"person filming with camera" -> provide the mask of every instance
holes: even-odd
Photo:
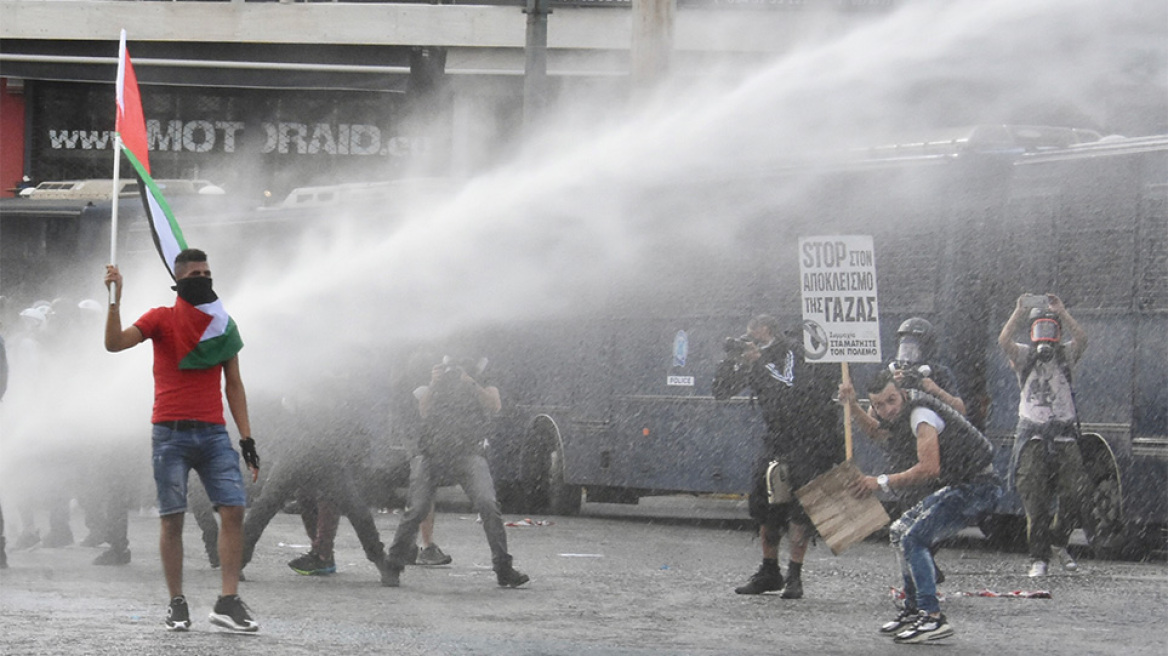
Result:
[[[1010,465],[1010,483],[1017,488],[1027,517],[1029,550],[1032,561],[1029,577],[1046,576],[1052,548],[1068,571],[1078,570],[1078,566],[1066,549],[1071,532],[1084,516],[1082,498],[1088,483],[1079,447],[1080,434],[1072,386],[1072,369],[1087,348],[1087,334],[1054,294],[1037,295],[1025,294],[1018,298],[1015,309],[1000,333],[998,341],[1017,377],[1020,386],[1019,417]],[[1016,342],[1014,336],[1026,330],[1026,342]]]
[[[499,587],[521,587],[531,579],[513,568],[511,555],[507,552],[507,540],[493,481],[485,455],[485,445],[492,418],[502,409],[499,388],[489,384],[484,374],[488,360],[466,361],[444,357],[442,362],[432,368],[430,384],[416,390],[419,410],[425,425],[417,453],[411,460],[408,504],[398,527],[383,570],[382,584],[389,587],[399,587],[401,572],[414,555],[416,537],[422,522],[429,516],[437,487],[458,483],[469,498],[480,517],[492,555],[492,562]]]
[[[917,389],[940,400],[962,414],[966,414],[966,407],[961,395],[957,380],[951,369],[940,361],[940,352],[935,327],[928,321],[920,317],[912,317],[902,322],[897,331],[897,356],[887,364],[897,385],[902,388]],[[887,444],[888,432],[881,427],[879,419],[870,407],[866,413],[857,413],[856,420],[862,430],[882,444]],[[911,465],[915,460],[915,445],[906,452],[906,464]]]
[[[782,590],[783,599],[798,599],[803,597],[802,566],[807,547],[816,529],[792,492],[844,460],[844,443],[838,436],[839,413],[832,400],[836,382],[829,367],[805,363],[800,341],[782,336],[779,323],[773,316],[763,314],[755,317],[748,323],[746,336],[726,341],[726,358],[718,366],[713,383],[713,394],[716,400],[726,400],[748,387],[761,407],[767,430],[753,474],[748,503],[749,515],[757,522],[762,552],[762,565],[747,583],[735,589],[735,593],[753,595]],[[779,539],[787,529],[790,533],[788,574],[785,581],[778,563]]]

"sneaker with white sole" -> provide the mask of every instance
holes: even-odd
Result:
[[[251,633],[259,630],[259,624],[254,621],[246,604],[236,595],[225,595],[219,597],[212,612],[209,617],[210,623],[234,631]]]
[[[1064,569],[1069,572],[1076,572],[1079,568],[1078,564],[1065,547],[1056,549],[1056,554]]]
[[[916,622],[910,627],[894,636],[894,641],[899,644],[914,644],[942,639],[953,635],[955,630],[948,624],[945,615],[933,616],[922,610],[918,615]]]
[[[1038,560],[1033,561],[1028,573],[1029,578],[1039,578],[1047,576],[1048,564],[1046,561]]]
[[[185,631],[189,630],[191,623],[188,604],[184,596],[176,596],[169,603],[165,625],[168,630],[175,631]]]
[[[919,616],[918,610],[910,608],[904,608],[899,613],[895,619],[885,623],[879,628],[879,634],[893,637],[915,624]]]

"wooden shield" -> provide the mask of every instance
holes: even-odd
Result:
[[[845,461],[810,482],[795,493],[806,512],[834,555],[838,555],[849,547],[890,523],[890,518],[874,494],[864,499],[857,499],[848,489],[849,482],[863,475],[851,461]]]

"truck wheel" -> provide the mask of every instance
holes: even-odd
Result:
[[[1122,490],[1118,464],[1107,442],[1099,434],[1085,433],[1079,443],[1086,473],[1091,485],[1086,497],[1082,500],[1084,505],[1083,528],[1096,558],[1113,558],[1121,556],[1130,540],[1130,529],[1125,528],[1122,504]]]
[[[561,515],[575,515],[580,513],[582,499],[582,488],[577,485],[569,485],[564,483],[564,462],[562,449],[558,447],[549,450],[546,461],[546,479],[547,509],[550,514]]]
[[[530,468],[532,475],[525,494],[530,512],[564,515],[578,514],[581,506],[582,488],[578,485],[565,484],[565,466],[563,450],[558,433],[551,421],[537,423],[533,431],[532,445],[534,446]]]

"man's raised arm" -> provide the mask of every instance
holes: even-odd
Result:
[[[123,278],[115,265],[107,265],[105,280],[107,288],[112,284],[116,285],[116,298],[108,307],[104,341],[106,350],[110,352],[118,352],[132,347],[144,341],[144,337],[139,329],[133,325],[126,329],[122,329],[119,306],[123,288]]]

